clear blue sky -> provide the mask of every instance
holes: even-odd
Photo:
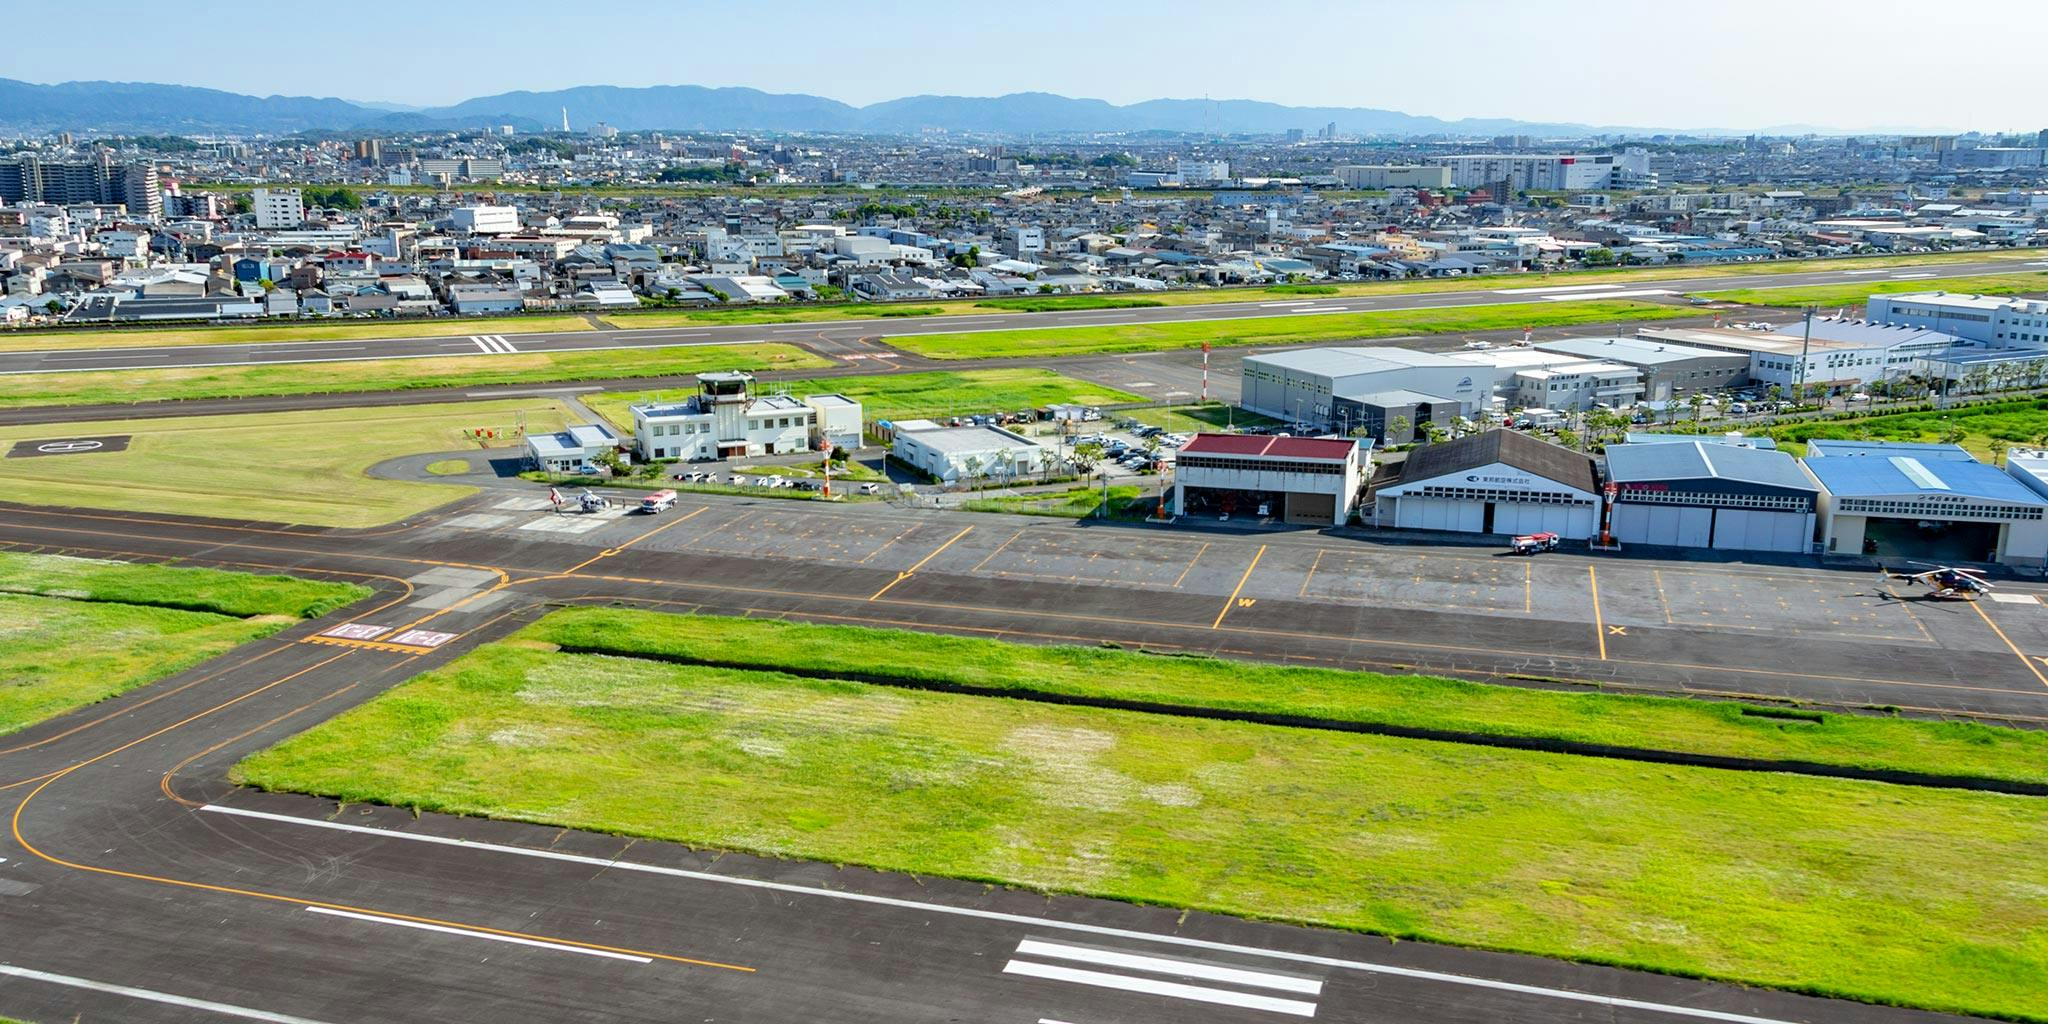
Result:
[[[920,93],[978,95],[1037,90],[1123,102],[1162,97],[1250,98],[1292,104],[1376,107],[1450,118],[1476,116],[1607,124],[1746,129],[1779,125],[2015,130],[2048,126],[2048,63],[2027,40],[2038,34],[2039,0],[1973,0],[1939,5],[1899,0],[1695,0],[1685,3],[1596,0],[1307,0],[1293,4],[1167,0],[1150,4],[898,4],[890,0],[577,4],[546,0],[269,10],[203,0],[175,7],[135,0],[101,0],[74,26],[62,4],[33,4],[8,19],[27,44],[0,56],[0,76],[39,82],[105,78],[427,105],[519,89],[544,90],[577,85],[728,84],[822,95],[858,104]]]

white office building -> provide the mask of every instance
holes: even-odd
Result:
[[[1393,347],[1335,347],[1290,350],[1247,356],[1242,363],[1241,405],[1252,411],[1316,429],[1346,430],[1363,424],[1372,414],[1363,404],[1379,408],[1422,406],[1419,416],[1433,421],[1442,416],[1471,416],[1490,405],[1499,371],[1495,366],[1460,354],[1430,353]],[[1401,413],[1419,424],[1418,411]]]
[[[754,396],[752,376],[741,371],[698,374],[699,393],[677,403],[654,402],[631,406],[635,452],[644,460],[673,460],[696,461],[803,452],[810,449],[815,413],[810,406],[786,395]]]
[[[1461,188],[1477,188],[1505,180],[1513,190],[1574,191],[1615,187],[1618,179],[1649,174],[1649,157],[1646,151],[1632,150],[1623,154],[1569,155],[1482,154],[1439,157],[1436,161],[1450,169],[1451,186]]]
[[[1333,173],[1343,187],[1350,189],[1377,189],[1410,188],[1444,189],[1450,187],[1452,175],[1450,167],[1439,165],[1341,165],[1334,168]]]
[[[525,454],[531,464],[546,472],[557,473],[573,473],[595,464],[596,459],[605,452],[617,449],[617,437],[600,424],[580,424],[554,434],[528,435],[526,439]]]
[[[297,188],[255,188],[251,195],[251,207],[258,229],[295,229],[303,226],[305,222],[305,210],[302,190]]]
[[[824,394],[805,397],[803,401],[813,412],[813,439],[817,447],[824,449],[843,448],[850,451],[861,447],[863,435],[863,415],[860,403],[841,394]]]
[[[1053,462],[1053,452],[1024,435],[994,426],[916,429],[917,423],[900,423],[891,448],[892,456],[944,483],[1015,480],[1041,472]]]
[[[450,223],[455,230],[473,235],[492,235],[517,233],[520,229],[520,220],[517,208],[501,205],[474,205],[458,207],[451,211]]]
[[[1932,292],[1903,294],[1873,295],[1867,301],[1866,318],[1879,323],[1911,326],[1944,333],[1993,348],[2048,346],[2048,301],[2000,296]]]

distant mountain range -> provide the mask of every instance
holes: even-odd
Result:
[[[1162,99],[1124,105],[1037,92],[995,97],[915,96],[858,107],[824,97],[685,85],[636,88],[590,86],[545,92],[512,92],[431,108],[296,96],[256,97],[210,89],[145,83],[79,82],[45,85],[0,79],[0,133],[27,133],[65,130],[81,133],[289,133],[305,131],[386,130],[471,127],[509,123],[527,132],[559,127],[563,107],[578,130],[602,121],[622,130],[744,130],[798,132],[896,133],[932,130],[1022,135],[1073,132],[1279,133],[1296,127],[1313,133],[1332,121],[1346,134],[1575,134],[1623,130],[1500,119],[1445,120],[1373,108],[1288,106],[1257,101]]]

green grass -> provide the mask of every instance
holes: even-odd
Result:
[[[90,348],[174,346],[464,336],[483,333],[506,334],[594,330],[592,325],[582,317],[553,315],[480,319],[403,319],[360,321],[206,325],[175,328],[89,329],[70,328],[28,331],[0,331],[0,351]]]
[[[1075,295],[1071,296],[1048,296],[1032,298],[1007,298],[975,302],[975,308],[1023,312],[1039,312],[1160,307],[1168,304],[1158,299],[1122,297],[1103,295]]]
[[[136,401],[359,392],[680,375],[723,369],[810,369],[831,365],[830,361],[791,345],[776,342],[720,346],[467,356],[351,362],[0,375],[0,408],[56,405],[132,403]]]
[[[367,596],[368,588],[272,576],[257,576],[206,569],[135,565],[51,556],[0,553],[0,730],[2,735],[108,698],[203,663],[249,641],[270,634],[303,617],[313,617]]]
[[[863,418],[869,422],[1022,410],[1057,403],[1100,405],[1142,401],[1143,397],[1031,367],[980,370],[938,371],[774,382],[774,386],[797,396],[838,392],[862,403]],[[657,392],[607,393],[586,397],[585,403],[613,424],[631,424],[629,406],[662,396],[677,397],[679,390]]]
[[[1196,347],[1205,341],[1218,346],[1261,345],[1382,338],[1425,333],[1452,333],[1513,328],[1678,318],[1698,315],[1689,309],[1634,301],[1588,301],[1298,316],[1117,326],[1003,330],[986,332],[889,336],[889,345],[934,359],[968,359],[1106,354]]]
[[[1080,486],[1056,493],[1039,493],[977,498],[965,501],[960,507],[967,511],[1029,515],[1076,519],[1086,518],[1096,514],[1104,502],[1103,487]],[[1156,491],[1147,492],[1136,486],[1122,485],[1108,488],[1108,500],[1112,518],[1142,518],[1154,510]]]
[[[0,451],[20,440],[59,436],[132,435],[128,450],[44,458],[0,459],[0,491],[11,501],[38,505],[194,515],[337,527],[365,527],[402,519],[475,492],[468,486],[373,479],[363,473],[370,465],[401,455],[472,447],[463,432],[484,427],[507,439],[523,413],[528,432],[555,431],[568,423],[568,411],[555,399],[530,398],[462,403],[76,423],[0,426]]]
[[[1951,430],[1962,432],[1958,443],[1985,461],[2003,457],[2006,449],[2015,446],[2039,446],[2048,435],[2048,399],[2024,399],[1962,406],[1943,411],[1926,410],[1844,418],[1808,420],[1763,431],[1784,444],[1800,446],[1813,439],[1936,442],[1950,435]]]
[[[1810,304],[1823,307],[1857,307],[1857,316],[1868,297],[1874,294],[1913,293],[1938,291],[1994,295],[2034,294],[2048,291],[2048,273],[2028,272],[2022,273],[1965,277],[1862,282],[1843,284],[1724,290],[1696,293],[1699,297],[1761,306],[1798,307]]]
[[[488,646],[242,763],[236,776],[264,788],[593,829],[710,847],[1000,883],[1588,961],[1948,1011],[2048,1020],[2048,886],[2048,806],[2035,799],[1617,761],[973,697],[532,649],[515,641]]]
[[[700,616],[684,618],[631,610],[584,608],[558,612],[528,628],[522,638],[587,650],[767,669],[815,672],[858,670],[899,679],[1320,718],[1336,721],[1736,757],[2048,783],[2048,732],[1818,712],[1799,720],[1759,715],[1743,704],[1601,693],[1550,691],[1414,675],[1396,675],[1158,655],[1113,649],[1031,645],[903,631]]]
[[[1130,417],[1144,423],[1159,426],[1171,432],[1188,433],[1276,425],[1281,421],[1240,408],[1233,408],[1219,401],[1202,404],[1152,407],[1120,410],[1118,415]]]
[[[469,461],[465,459],[446,459],[429,463],[424,470],[430,475],[443,476],[468,474],[472,469]]]
[[[93,602],[152,606],[238,617],[273,615],[313,618],[367,597],[371,590],[358,585],[314,581],[279,575],[259,575],[193,567],[146,565],[48,555],[0,552],[0,592]]]
[[[1267,294],[1282,295],[1338,295],[1342,292],[1338,285],[1321,285],[1293,284],[1269,286],[1261,290]]]

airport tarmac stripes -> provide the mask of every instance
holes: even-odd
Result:
[[[519,351],[504,336],[485,335],[487,336],[471,336],[470,341],[478,347],[482,352],[490,354],[515,354]]]
[[[318,906],[308,906],[304,909],[310,913],[384,925],[551,950],[600,958],[620,960],[642,964],[652,964],[652,958],[607,950],[591,948],[508,935],[503,935],[456,927],[347,911]]]
[[[213,1016],[263,1022],[267,1024],[322,1024],[312,1019],[134,987],[114,984],[78,977],[39,971],[9,964],[0,964],[0,975],[36,982],[121,996],[140,1001],[204,1012]]]
[[[625,515],[630,510],[622,505],[590,513],[576,514],[551,514],[520,525],[517,529],[529,531],[574,534],[591,532]]]
[[[1317,1003],[1297,996],[1320,996],[1323,983],[1318,979],[1213,963],[1027,938],[1019,943],[1015,954],[1002,971],[1006,974],[1302,1017],[1314,1017]]]
[[[364,648],[410,654],[420,654],[437,648],[456,638],[459,634],[417,629],[410,629],[388,636],[394,627],[359,622],[338,625],[302,641],[307,643]]]
[[[2036,596],[2029,594],[1993,593],[1987,595],[1995,602],[2015,604],[2029,604],[2039,606],[2040,602]]]

